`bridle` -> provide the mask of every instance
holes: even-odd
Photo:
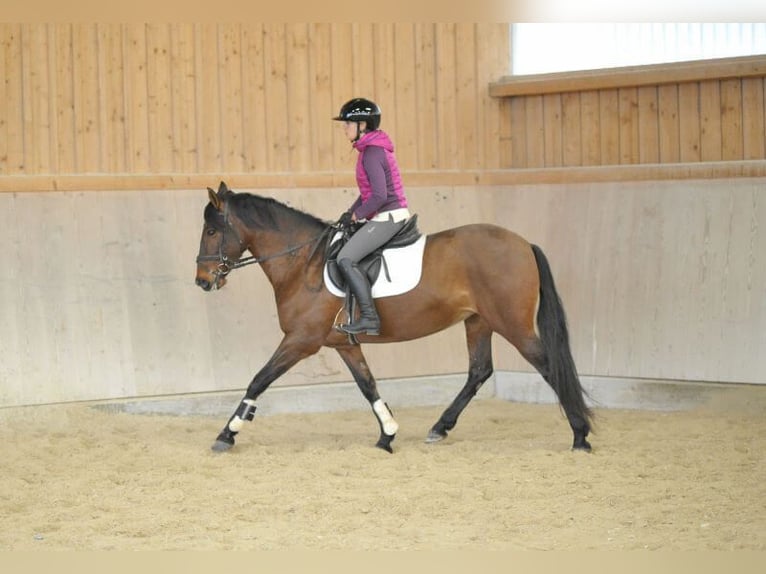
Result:
[[[249,248],[239,235],[237,231],[231,224],[229,218],[229,206],[228,202],[224,206],[224,225],[221,232],[221,240],[218,247],[218,253],[214,255],[198,255],[196,259],[197,263],[209,261],[218,261],[217,269],[213,272],[214,280],[213,284],[217,285],[220,278],[227,276],[233,270],[253,264],[260,263],[273,259],[292,254],[306,246],[319,241],[327,234],[328,230],[334,228],[330,226],[314,237],[306,241],[278,252],[260,257],[252,256],[231,260],[223,251],[226,240],[225,235],[227,228],[233,233],[238,242],[242,252]]]

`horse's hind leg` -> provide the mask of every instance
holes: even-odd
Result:
[[[342,359],[349,369],[362,394],[369,402],[380,426],[380,437],[376,446],[390,453],[393,452],[391,445],[398,429],[398,424],[395,420],[388,406],[381,398],[378,392],[376,382],[371,372],[359,345],[344,346],[336,349]]]
[[[465,322],[469,359],[468,379],[464,386],[448,408],[444,412],[428,434],[426,442],[430,443],[437,442],[445,438],[450,430],[456,425],[458,417],[478,391],[484,382],[492,375],[493,371],[491,344],[492,330],[480,315],[471,315]]]
[[[554,391],[567,418],[574,435],[573,449],[578,450],[591,451],[591,445],[586,439],[590,431],[590,426],[586,417],[582,414],[583,408],[573,403],[565,385],[569,384],[571,389],[572,383],[564,380],[577,381],[577,376],[571,368],[557,375],[553,371],[550,359],[541,340],[535,336],[525,340],[524,344],[518,345],[517,348],[525,359],[536,368],[543,378]]]

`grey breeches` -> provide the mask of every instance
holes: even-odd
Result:
[[[384,244],[396,234],[405,224],[406,220],[395,222],[393,220],[383,221],[371,221],[367,222],[354,234],[340,251],[337,256],[337,260],[349,259],[356,264],[367,255]]]

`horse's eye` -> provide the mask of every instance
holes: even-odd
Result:
[[[207,235],[210,236],[212,236],[216,234],[216,230],[212,228],[209,228],[207,231]]]

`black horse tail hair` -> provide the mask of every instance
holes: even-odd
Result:
[[[538,245],[531,245],[537,263],[540,280],[540,299],[537,320],[539,335],[543,345],[547,359],[548,375],[548,382],[555,392],[561,404],[574,426],[581,426],[572,416],[579,417],[586,426],[586,434],[591,428],[593,414],[583,398],[588,395],[581,386],[574,360],[571,353],[566,316],[561,300],[556,289],[552,273],[546,256]]]

